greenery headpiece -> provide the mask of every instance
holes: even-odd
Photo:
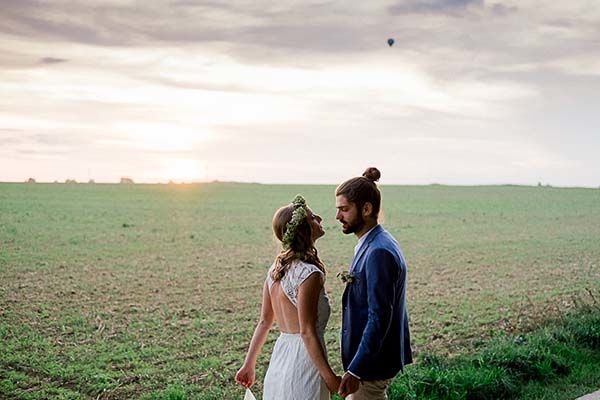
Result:
[[[302,222],[307,216],[307,211],[306,202],[304,198],[300,195],[296,195],[292,203],[294,209],[291,220],[287,223],[284,235],[282,241],[284,249],[288,249],[293,241],[297,230],[299,226]]]

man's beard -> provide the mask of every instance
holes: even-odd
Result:
[[[355,233],[359,231],[364,227],[365,223],[365,221],[362,215],[358,214],[357,217],[356,221],[353,223],[347,223],[347,225],[345,229],[342,225],[342,230],[344,234],[348,234]]]

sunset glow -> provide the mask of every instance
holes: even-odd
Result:
[[[206,181],[206,163],[198,160],[186,159],[168,159],[161,162],[163,166],[159,173],[158,180],[162,182],[167,182],[171,181],[174,183],[193,183]]]

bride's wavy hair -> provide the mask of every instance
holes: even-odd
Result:
[[[300,260],[315,265],[325,274],[325,269],[324,265],[318,256],[318,252],[314,245],[311,229],[306,217],[298,226],[294,236],[288,248],[284,248],[278,255],[275,260],[275,265],[271,273],[271,278],[275,281],[281,280],[289,268],[290,264],[295,260]],[[280,208],[275,212],[272,223],[273,231],[278,240],[282,242],[286,231],[286,226],[292,219],[295,205],[291,204]]]

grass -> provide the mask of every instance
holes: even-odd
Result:
[[[596,305],[568,315],[540,329],[525,335],[496,337],[475,352],[450,359],[433,355],[422,356],[422,363],[407,367],[406,373],[395,380],[390,391],[391,400],[408,399],[548,399],[572,399],[598,389],[600,381],[600,307]]]
[[[340,297],[344,286],[334,275],[350,264],[355,238],[342,235],[334,216],[333,187],[237,184],[222,183],[201,185],[0,184],[0,397],[23,399],[109,399],[136,398],[237,399],[244,395],[232,380],[241,363],[257,317],[261,287],[267,269],[277,251],[269,226],[274,209],[291,200],[296,193],[304,194],[312,208],[323,216],[326,234],[317,245],[329,272],[327,285],[333,308],[326,339],[333,364],[339,372]],[[600,288],[600,190],[521,187],[382,186],[385,225],[399,240],[409,264],[408,302],[413,340],[419,366],[429,353],[451,358],[476,353],[483,343],[502,335],[523,335],[580,306]],[[276,334],[274,330],[259,361],[257,376],[262,379]],[[574,387],[580,384],[575,375],[565,375]],[[255,392],[260,395],[262,384],[258,381]]]

